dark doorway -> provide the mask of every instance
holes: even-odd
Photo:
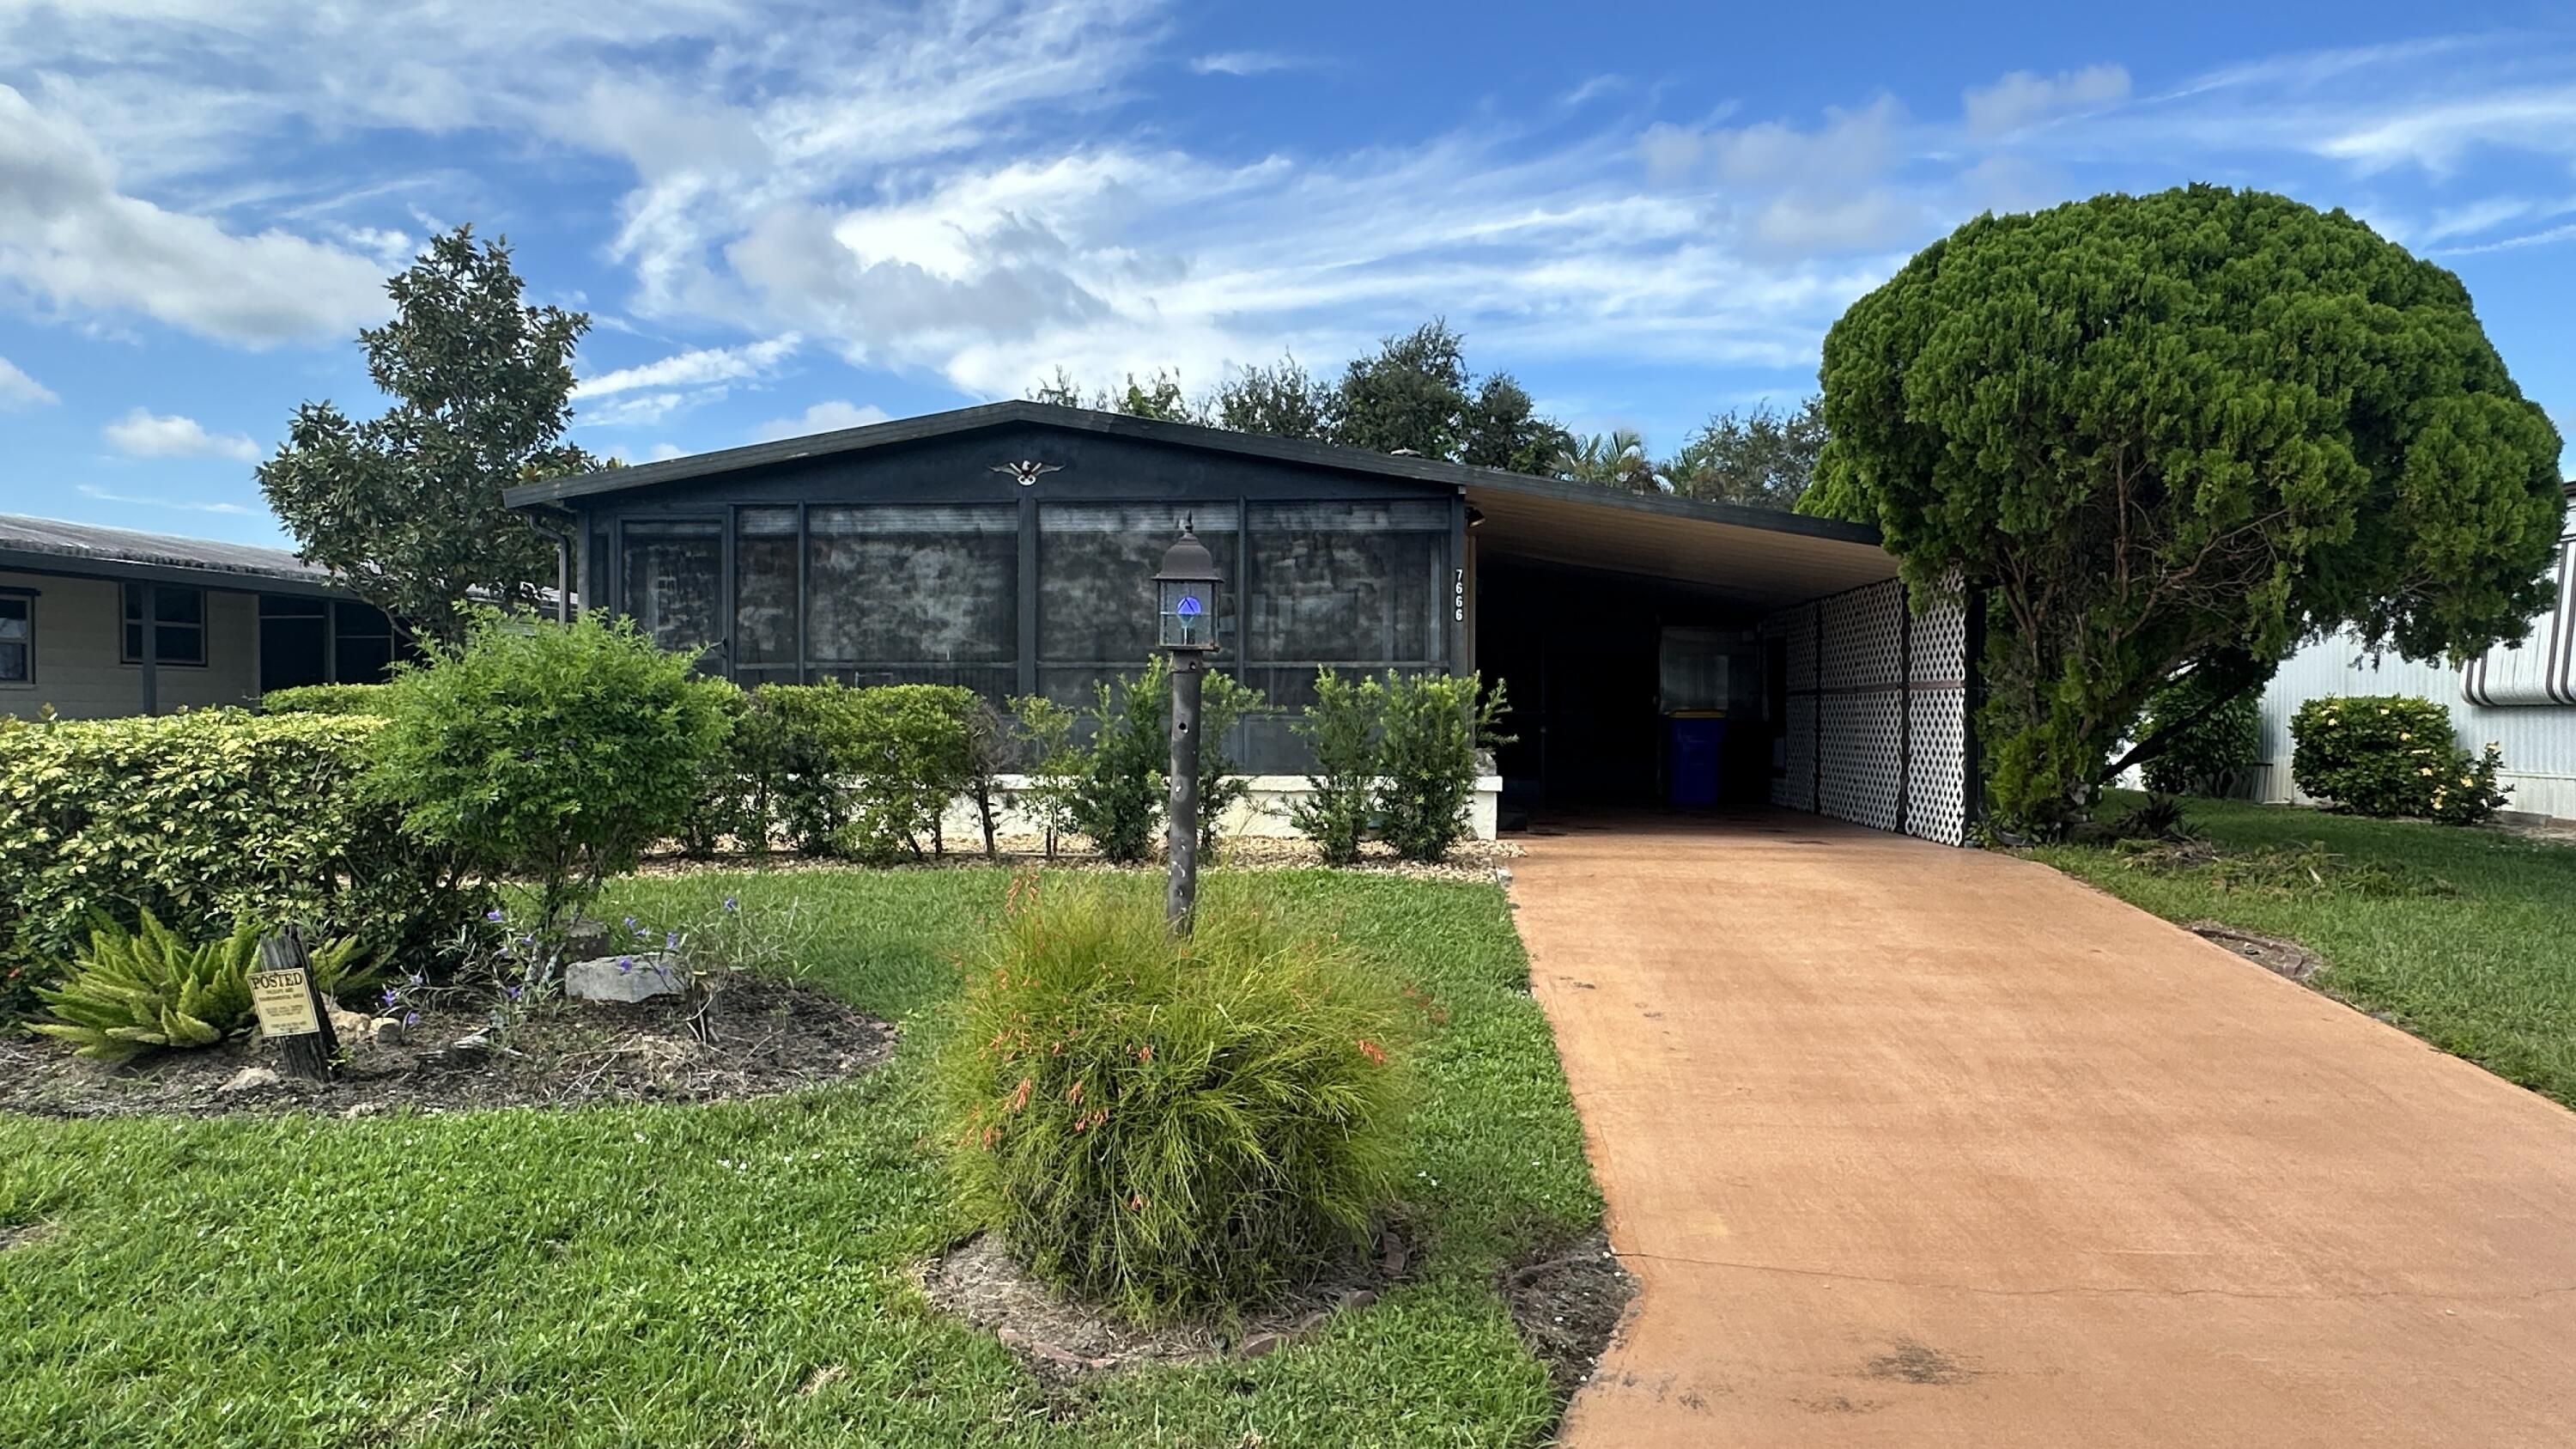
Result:
[[[1481,673],[1504,683],[1512,710],[1502,726],[1516,738],[1497,751],[1507,819],[1550,810],[1665,805],[1674,796],[1672,707],[1708,705],[1710,700],[1669,700],[1665,648],[1668,631],[1724,658],[1726,725],[1717,789],[1721,802],[1766,798],[1769,751],[1763,717],[1763,659],[1756,634],[1758,612],[1719,593],[1621,574],[1486,556],[1478,566],[1476,658]]]

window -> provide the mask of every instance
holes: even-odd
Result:
[[[1141,673],[1157,650],[1157,593],[1153,578],[1186,518],[1215,559],[1223,583],[1216,597],[1218,650],[1212,662],[1223,668],[1232,661],[1236,642],[1237,507],[1231,502],[1119,505],[1043,505],[1039,511],[1038,651],[1040,692],[1069,705],[1090,703],[1095,682]]]
[[[0,685],[24,685],[32,682],[32,598],[25,595],[0,595]]]
[[[790,507],[744,507],[736,514],[735,663],[737,677],[742,683],[795,682],[798,676],[799,532],[798,509]]]
[[[373,683],[383,681],[397,653],[392,621],[387,614],[372,605],[342,601],[333,603],[333,661],[334,683]]]
[[[205,592],[201,589],[163,585],[151,587],[156,664],[202,666],[207,663]],[[143,602],[148,586],[129,583],[123,585],[123,663],[140,663],[144,653]]]
[[[966,685],[998,701],[1013,689],[1017,679],[1018,523],[1016,506],[873,505],[809,509],[807,654],[818,676],[850,684],[938,683]]]
[[[705,650],[723,643],[721,588],[723,526],[719,521],[628,521],[623,528],[623,609],[658,646],[667,650]]]

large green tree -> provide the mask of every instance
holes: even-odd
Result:
[[[1386,453],[1404,451],[1442,460],[1454,457],[1466,433],[1470,380],[1463,358],[1463,338],[1438,318],[1408,333],[1383,339],[1376,353],[1349,361],[1338,388],[1336,442]]]
[[[257,470],[267,500],[297,539],[300,553],[425,637],[453,643],[463,638],[467,598],[502,606],[529,605],[556,579],[556,545],[525,516],[502,507],[501,492],[520,481],[591,470],[599,461],[561,438],[571,416],[573,350],[590,323],[585,314],[525,305],[505,240],[476,244],[467,226],[439,236],[386,287],[397,309],[394,321],[359,333],[370,376],[392,405],[376,419],[354,421],[330,401],[300,407],[277,454]]]
[[[2030,215],[1983,216],[1929,247],[1836,322],[1823,351],[1825,445],[1806,510],[1876,522],[1919,596],[1963,583],[1990,599],[1985,714],[1990,799],[2001,821],[2045,834],[2081,813],[2110,764],[2109,750],[2152,689],[2175,674],[2207,668],[2258,676],[2298,640],[2350,625],[2365,643],[2420,658],[2471,653],[2519,636],[2548,601],[2538,576],[2559,535],[2558,433],[2510,379],[2457,277],[2385,241],[2357,220],[2269,194],[2196,186],[2142,197],[2108,195]]]
[[[1220,384],[1210,411],[1216,425],[1238,432],[1295,439],[1324,440],[1332,435],[1337,397],[1333,390],[1311,374],[1290,354],[1271,367],[1249,366]]]
[[[1741,412],[1730,410],[1713,415],[1662,468],[1674,492],[1690,498],[1793,510],[1812,484],[1816,464],[1827,436],[1820,397],[1810,397],[1794,410],[1783,412],[1764,406]]]

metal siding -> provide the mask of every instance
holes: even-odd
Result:
[[[2289,722],[2301,703],[2313,698],[2338,695],[2408,695],[2449,705],[2457,738],[2463,749],[2478,750],[2491,741],[2500,746],[2504,765],[2499,780],[2514,787],[2508,810],[2576,819],[2576,707],[2541,705],[2490,708],[2464,701],[2460,670],[2387,656],[2373,664],[2349,636],[2339,636],[2304,647],[2287,660],[2264,691],[2261,708],[2263,741],[2257,784],[2259,798],[2274,803],[2316,803],[2298,791],[2291,777],[2292,741]]]

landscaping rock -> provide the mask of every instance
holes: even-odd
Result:
[[[244,1068],[215,1090],[218,1096],[231,1096],[275,1088],[281,1085],[281,1076],[275,1071],[265,1067],[251,1066]]]
[[[477,1032],[452,1042],[441,1054],[452,1063],[463,1064],[477,1062],[489,1056],[493,1048],[487,1033]]]
[[[1286,1335],[1274,1332],[1253,1334],[1245,1340],[1238,1351],[1240,1357],[1247,1359],[1256,1359],[1268,1356],[1284,1346],[1288,1340]]]
[[[576,962],[565,968],[562,988],[568,998],[588,1001],[633,1003],[684,991],[690,979],[687,969],[675,954],[647,953],[624,956],[600,957]]]

